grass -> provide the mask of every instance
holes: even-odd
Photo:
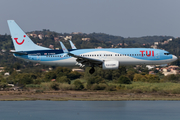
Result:
[[[163,83],[155,83],[139,82],[132,82],[132,84],[119,84],[111,82],[110,83],[109,81],[108,86],[116,86],[116,90],[119,91],[123,91],[127,93],[151,93],[168,94],[180,94],[180,83],[173,83],[169,82]],[[41,85],[33,86],[34,85],[29,85],[29,87],[39,88],[46,91],[52,90],[51,86],[52,82],[43,82],[45,83],[41,83]],[[75,88],[75,86],[73,84],[75,80],[70,83],[72,84],[63,83],[59,83],[59,89],[62,90],[74,90]],[[87,89],[86,86],[86,81],[83,79],[76,79],[76,80],[80,80],[84,85],[85,89]]]
[[[172,83],[168,82],[164,83],[154,83],[138,82],[133,82],[132,84],[124,85],[126,84],[122,85],[124,88],[124,90],[130,90],[131,92],[135,91],[133,92],[138,91],[143,93],[150,92],[163,92],[175,94],[180,94],[180,83]]]

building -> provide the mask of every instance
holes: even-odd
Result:
[[[39,39],[43,39],[43,35],[41,34],[39,34],[38,37]]]
[[[38,46],[42,46],[42,43],[37,43]]]
[[[10,74],[11,73],[7,72],[3,74],[6,76],[9,76]]]
[[[100,46],[95,49],[102,49],[102,47]]]
[[[77,34],[84,34],[81,32],[73,32],[71,33],[76,35]]]
[[[64,40],[71,40],[72,38],[72,36],[68,36],[64,37]]]
[[[82,38],[83,41],[90,41],[90,38]]]
[[[54,49],[54,45],[49,45],[49,48]]]
[[[176,74],[174,75],[179,74],[179,70],[180,68],[177,66],[167,66],[169,67],[161,68],[162,74],[164,74],[164,76],[171,75],[172,74]]]
[[[72,69],[72,71],[83,72],[85,71],[82,69]]]
[[[148,69],[149,70],[153,68],[155,68],[155,66],[153,65],[146,65],[146,66]]]
[[[158,42],[154,42],[154,45],[158,45],[160,43]]]

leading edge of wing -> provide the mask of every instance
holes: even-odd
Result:
[[[69,52],[68,55],[73,57],[77,58],[80,63],[82,63],[79,61],[86,62],[91,62],[89,63],[99,64],[103,63],[103,60],[96,59],[92,58],[89,58],[77,55],[73,54]]]

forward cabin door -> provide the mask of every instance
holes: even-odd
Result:
[[[155,56],[156,59],[159,59],[160,58],[160,54],[159,51],[156,51]]]

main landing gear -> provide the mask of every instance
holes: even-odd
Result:
[[[92,67],[89,71],[90,74],[93,74],[95,71],[94,67]]]

